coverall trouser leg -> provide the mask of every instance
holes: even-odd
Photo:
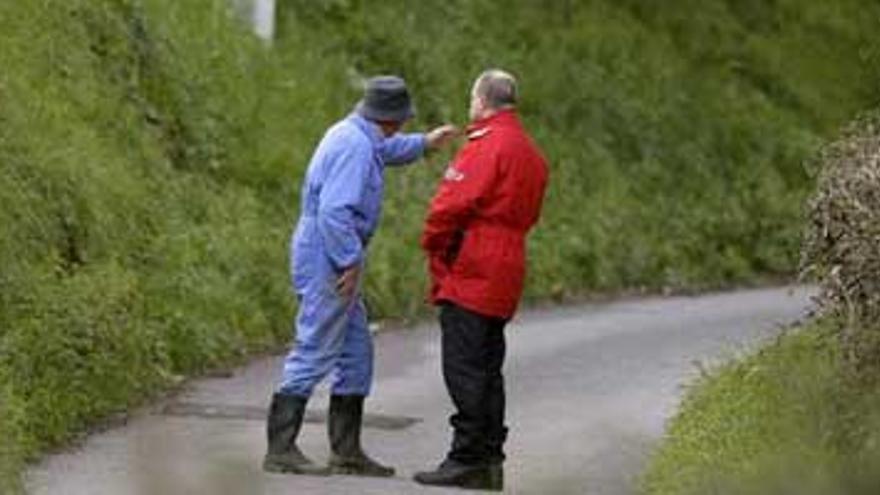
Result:
[[[278,390],[280,394],[310,397],[318,383],[333,371],[332,394],[369,396],[373,371],[373,351],[372,340],[368,327],[365,305],[360,294],[350,299],[341,298],[336,292],[334,278],[328,278],[320,283],[308,284],[299,294],[300,304],[296,322],[296,345],[285,359],[281,385]]]

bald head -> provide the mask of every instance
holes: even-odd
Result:
[[[517,100],[517,86],[515,78],[510,74],[502,70],[496,69],[490,69],[482,73],[476,80],[472,90],[470,115],[473,120],[487,117],[501,110],[514,107]]]

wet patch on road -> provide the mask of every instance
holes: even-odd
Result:
[[[267,410],[261,407],[253,406],[218,404],[211,404],[188,402],[176,402],[165,405],[159,412],[163,416],[192,417],[209,419],[266,421]],[[363,427],[382,430],[400,430],[407,429],[422,420],[418,418],[381,414],[365,413],[363,420]],[[305,412],[304,423],[327,423],[327,410],[316,410],[310,409]]]

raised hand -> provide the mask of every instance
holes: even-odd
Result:
[[[434,150],[442,148],[461,135],[461,131],[454,125],[446,124],[433,129],[426,133],[426,144],[428,149]]]

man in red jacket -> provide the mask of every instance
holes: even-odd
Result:
[[[516,80],[509,74],[499,70],[489,70],[480,75],[473,87],[470,106],[471,125],[468,129],[468,140],[448,169],[431,205],[421,242],[428,258],[432,280],[431,301],[440,307],[443,372],[445,383],[456,410],[450,419],[454,432],[450,453],[435,471],[416,473],[414,480],[423,484],[501,490],[503,485],[503,446],[508,432],[504,422],[505,398],[502,368],[506,350],[504,328],[514,314],[522,293],[526,264],[526,236],[539,217],[548,175],[546,162],[521,125],[515,107],[517,96]]]

